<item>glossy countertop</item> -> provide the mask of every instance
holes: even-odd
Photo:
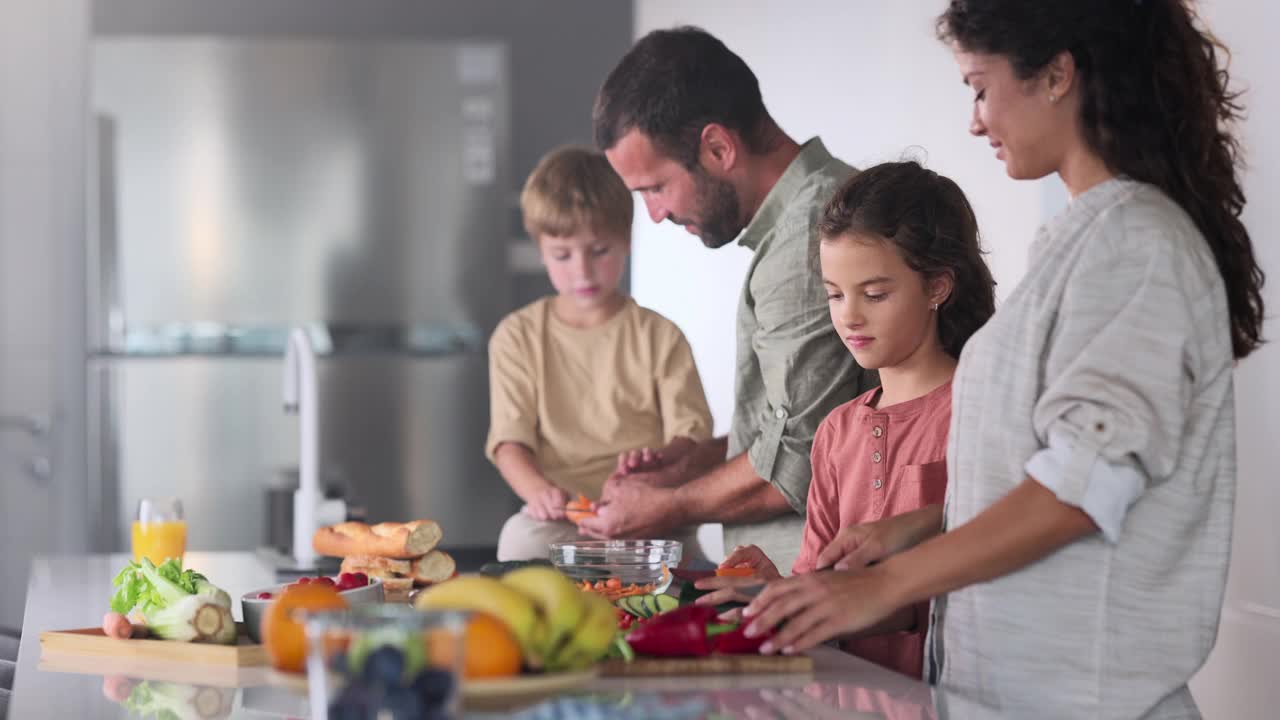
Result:
[[[43,631],[97,626],[107,608],[113,575],[126,563],[127,555],[40,556],[32,563],[10,719],[53,718],[135,718],[114,698],[127,697],[132,686],[141,681],[174,683],[191,693],[192,706],[205,712],[191,717],[283,718],[308,716],[305,694],[272,680],[273,671],[265,668],[242,670],[153,666],[115,658],[42,658],[38,635]],[[587,685],[537,703],[498,712],[469,711],[464,717],[571,718],[938,718],[929,686],[830,648],[814,650],[815,670],[811,675],[753,675],[658,678],[598,678]],[[261,556],[247,553],[188,553],[185,564],[204,574],[236,598],[247,591],[276,583],[275,570]]]

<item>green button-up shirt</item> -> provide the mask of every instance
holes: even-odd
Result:
[[[859,367],[831,324],[825,291],[818,268],[818,225],[825,203],[856,170],[831,155],[818,137],[807,141],[770,192],[737,242],[755,252],[744,284],[737,317],[737,345],[735,406],[727,453],[732,458],[745,451],[756,473],[781,491],[796,513],[760,523],[725,525],[726,550],[740,544],[758,544],[785,573],[799,552],[811,474],[810,453],[815,431],[830,410],[879,384],[877,373]]]

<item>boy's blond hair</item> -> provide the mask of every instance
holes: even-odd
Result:
[[[631,194],[602,153],[582,147],[562,147],[549,153],[541,159],[525,183],[520,199],[525,229],[536,242],[544,235],[566,237],[585,230],[629,240],[634,208]]]

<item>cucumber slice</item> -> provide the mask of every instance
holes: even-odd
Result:
[[[647,618],[648,616],[644,611],[634,600],[638,599],[634,596],[629,596],[618,599],[616,605],[628,613],[639,618]]]
[[[647,594],[643,596],[646,609],[650,612],[650,617],[660,614],[662,612],[658,604],[655,596]]]
[[[656,605],[658,614],[676,609],[679,605],[677,598],[665,594],[654,596],[654,601]]]

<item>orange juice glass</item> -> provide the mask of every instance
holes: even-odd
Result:
[[[132,552],[135,563],[146,557],[158,565],[170,558],[175,558],[181,563],[185,552],[186,538],[186,524],[183,516],[181,502],[176,498],[144,498],[139,501],[137,516],[132,526]]]

